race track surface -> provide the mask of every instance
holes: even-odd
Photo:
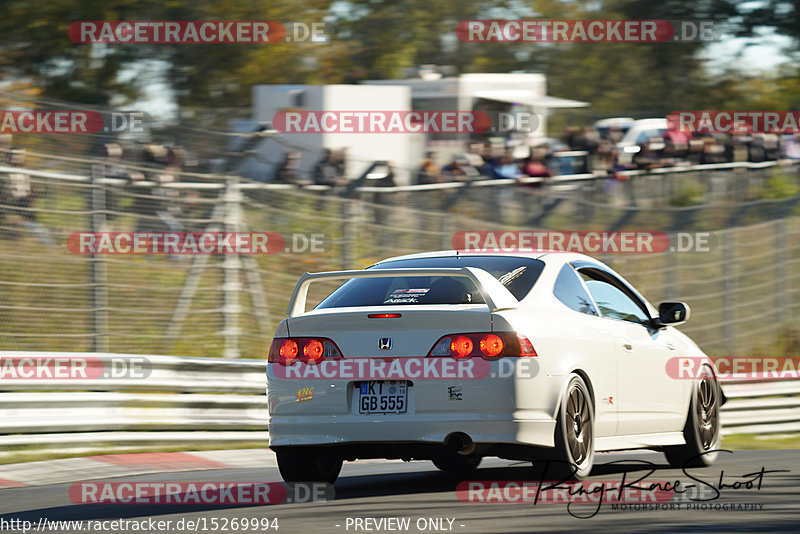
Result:
[[[425,532],[485,533],[568,532],[797,532],[800,528],[800,451],[790,450],[722,452],[713,468],[671,469],[661,454],[641,452],[598,454],[591,480],[630,483],[638,479],[696,486],[680,495],[675,493],[656,510],[647,499],[637,507],[632,501],[626,510],[614,509],[613,502],[594,502],[568,507],[563,503],[537,502],[462,502],[455,490],[462,480],[483,481],[489,489],[492,481],[539,481],[538,474],[526,464],[487,458],[479,469],[462,478],[440,472],[429,462],[376,461],[347,463],[333,488],[327,490],[327,501],[271,504],[156,504],[128,503],[102,504],[82,502],[75,482],[48,483],[40,478],[37,486],[0,488],[0,532],[55,532],[79,532],[77,526],[51,525],[47,521],[82,520],[84,531],[96,532],[113,526],[110,520],[155,520],[143,532],[276,532],[280,533]],[[70,481],[89,480],[102,475],[102,482],[118,483],[175,482],[202,484],[240,482],[281,482],[272,454],[265,451],[236,451],[228,456],[244,465],[257,454],[263,461],[263,467],[236,467],[237,462],[200,462],[186,471],[159,472],[154,467],[149,474],[126,473],[124,468],[113,477],[82,471],[70,473]],[[291,487],[287,498],[305,500],[307,492]],[[486,492],[483,497],[503,498],[502,492]],[[116,532],[137,532],[117,526]],[[477,498],[476,494],[464,493],[460,496]],[[691,497],[707,499],[703,501],[690,501]]]

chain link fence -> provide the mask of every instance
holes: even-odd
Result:
[[[800,305],[800,218],[796,213],[799,197],[755,198],[776,172],[791,184],[797,184],[797,168],[765,165],[638,174],[623,181],[586,176],[558,177],[532,187],[501,181],[440,184],[392,188],[359,187],[336,189],[248,182],[226,175],[182,173],[176,169],[125,166],[106,160],[90,160],[28,152],[26,160],[0,165],[0,341],[4,350],[79,351],[263,358],[297,279],[302,272],[364,267],[383,258],[408,253],[452,248],[452,236],[457,231],[530,229],[616,231],[667,231],[678,244],[680,232],[709,232],[708,249],[647,254],[608,254],[597,256],[629,278],[652,302],[680,298],[692,306],[692,319],[683,329],[710,353],[740,353],[771,343]],[[200,255],[165,254],[77,255],[67,250],[67,239],[73,232],[163,232],[242,231],[281,233],[294,252],[264,255]],[[674,206],[674,187],[688,179],[700,196],[698,205]],[[301,245],[311,234],[324,234],[322,252],[312,252]]]

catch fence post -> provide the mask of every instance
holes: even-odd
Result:
[[[109,352],[108,301],[108,279],[106,262],[101,254],[92,253],[90,260],[91,282],[91,301],[93,334],[91,350],[95,352]],[[100,179],[104,177],[104,165],[95,162],[91,167],[90,178],[91,182],[90,193],[90,230],[93,233],[106,231],[106,193],[105,188]]]

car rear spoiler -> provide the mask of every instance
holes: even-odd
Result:
[[[336,271],[313,273],[304,273],[299,279],[291,297],[287,311],[288,317],[294,317],[305,312],[308,289],[311,283],[327,280],[362,278],[380,278],[398,276],[448,276],[469,278],[479,290],[486,304],[492,312],[517,307],[519,302],[502,283],[485,270],[473,267],[463,267],[461,268],[404,268]]]

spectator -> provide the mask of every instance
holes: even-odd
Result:
[[[642,145],[641,149],[633,158],[633,163],[636,169],[643,170],[647,170],[663,166],[663,161],[661,157],[661,154],[664,148],[664,142],[659,138],[651,138]]]
[[[433,153],[428,152],[421,162],[415,174],[415,182],[418,184],[426,184],[441,182],[440,170],[433,164]]]
[[[21,172],[14,172],[6,174],[3,186],[3,204],[11,208],[7,210],[7,214],[18,216],[24,220],[32,221],[36,219],[33,212],[29,210],[33,200],[30,177],[27,173]],[[8,165],[14,167],[23,167],[25,162],[26,155],[24,149],[11,149],[8,154]]]
[[[54,243],[48,231],[37,222],[36,213],[32,208],[34,196],[31,184],[30,175],[24,172],[13,172],[5,175],[5,179],[2,184],[2,191],[0,203],[6,207],[0,215],[3,219],[5,215],[15,216],[21,220],[21,225],[37,235],[42,242],[47,244]],[[12,167],[24,167],[26,158],[25,149],[11,149],[8,153],[8,164]]]
[[[469,163],[467,159],[462,156],[456,156],[451,163],[444,166],[441,170],[443,176],[448,177],[450,181],[463,181],[467,179],[468,175],[464,167]]]
[[[765,154],[765,160],[770,161],[777,161],[780,157],[780,140],[777,134],[773,133],[765,133],[763,136],[763,142]]]
[[[521,176],[520,170],[513,160],[510,155],[507,154],[502,157],[492,169],[492,178],[497,179],[516,179]]]
[[[145,146],[144,157],[146,162],[161,167],[154,170],[149,179],[157,185],[148,188],[138,182],[145,181],[145,176],[140,173],[129,173],[130,185],[133,189],[136,198],[133,209],[140,216],[136,228],[137,232],[158,231],[163,231],[165,226],[172,231],[178,231],[182,229],[182,225],[177,218],[181,211],[179,191],[164,185],[179,181],[183,153],[180,147],[167,148],[166,146],[153,144]]]
[[[689,135],[678,130],[668,130],[664,135],[664,144],[665,142],[664,155],[665,158],[670,158],[673,162],[679,159],[684,159],[688,157],[689,149]]]
[[[544,159],[546,155],[546,148],[542,147],[536,147],[531,150],[529,157],[524,160],[522,168],[523,174],[532,177],[550,177],[551,173],[545,164]]]
[[[325,148],[323,150],[321,159],[317,162],[313,170],[313,177],[314,183],[318,185],[333,186],[338,185],[338,169],[332,160],[333,158],[332,153],[330,149]]]
[[[717,136],[710,135],[703,138],[703,151],[701,161],[702,164],[706,164],[725,163],[725,146]]]
[[[127,184],[130,178],[128,170],[121,165],[121,161],[123,153],[122,147],[116,143],[108,143],[103,146],[104,158],[104,166],[103,173],[105,178],[121,180],[123,184]],[[112,183],[109,187],[105,187],[105,193],[106,219],[113,220],[119,214],[119,203],[117,191],[119,191],[119,185]]]
[[[300,180],[298,169],[301,159],[301,154],[296,151],[287,151],[277,168],[273,177],[272,183],[281,184],[290,184],[305,185],[310,182],[304,180]]]
[[[346,184],[348,181],[346,175],[346,159],[347,147],[331,151],[331,161],[332,165],[336,168],[336,173],[337,177],[341,182]]]
[[[785,157],[791,159],[800,159],[800,133],[796,133],[796,134],[784,136],[781,145],[782,152]]]

